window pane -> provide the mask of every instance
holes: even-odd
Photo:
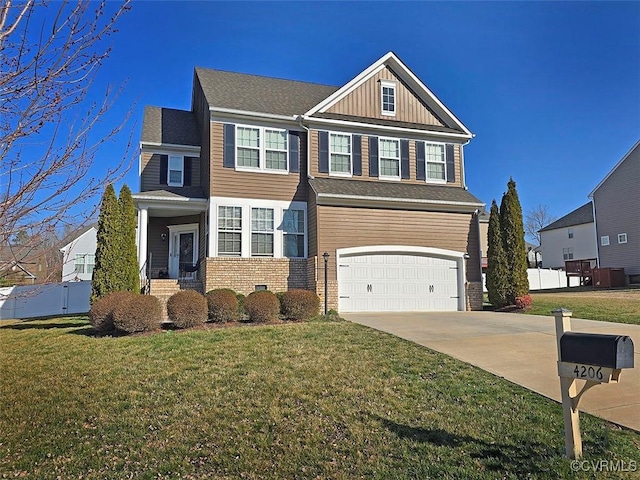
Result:
[[[289,258],[304,257],[304,235],[288,234],[284,234],[284,256]]]
[[[265,132],[265,145],[267,149],[286,150],[286,131],[280,131],[270,130],[266,129]]]
[[[265,165],[267,169],[287,170],[287,156],[286,152],[268,151],[266,153],[266,163]]]
[[[332,154],[331,157],[331,172],[349,173],[351,172],[350,161],[350,156],[346,155]]]
[[[263,233],[252,233],[252,255],[273,256],[273,234]]]
[[[85,260],[84,259],[84,255],[80,254],[76,254],[75,261],[75,273],[79,273],[80,274],[84,273],[84,264]]]
[[[440,162],[445,163],[445,154],[444,145],[425,144],[426,158],[427,162]]]
[[[381,159],[380,162],[380,175],[385,176],[393,176],[397,177],[400,175],[399,170],[399,160]]]
[[[239,147],[237,150],[237,166],[259,167],[259,150],[253,149],[243,148]]]
[[[259,148],[259,129],[256,128],[238,127],[236,128],[237,134],[237,142],[238,146],[251,147]]]
[[[178,184],[182,182],[182,171],[170,170],[169,173],[169,182],[172,183],[178,183]]]
[[[257,232],[273,232],[274,226],[274,214],[273,209],[265,208],[252,208],[252,231]]]
[[[242,211],[241,207],[237,207],[219,206],[219,210],[218,227],[219,230],[241,230],[242,226]]]
[[[380,139],[380,156],[382,157],[399,158],[399,140]]]
[[[172,170],[176,170],[181,171],[182,169],[182,157],[170,156],[169,159],[169,169]]]
[[[351,137],[348,135],[331,134],[331,141],[330,148],[332,152],[337,153],[343,153],[348,154],[351,152],[350,145]]]
[[[444,164],[440,163],[427,163],[427,179],[445,180],[445,168]]]
[[[219,255],[233,255],[237,256],[241,255],[241,234],[237,233],[219,232],[218,237],[218,247]]]
[[[291,233],[304,233],[304,210],[284,210],[283,227],[283,231]]]
[[[395,112],[395,88],[388,86],[382,86],[382,103],[383,111],[388,112]]]

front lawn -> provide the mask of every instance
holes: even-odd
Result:
[[[164,333],[123,337],[94,337],[86,318],[61,318],[45,320],[0,322],[0,478],[167,479],[243,478],[252,479],[364,478],[397,479],[593,478],[590,472],[573,473],[568,460],[563,458],[562,408],[557,403],[446,356],[389,335],[346,322],[317,322]],[[640,465],[640,435],[586,415],[581,415],[586,460],[631,460]],[[637,473],[601,472],[599,478],[637,478]]]

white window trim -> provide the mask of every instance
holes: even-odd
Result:
[[[253,125],[247,124],[235,124],[234,132],[235,140],[234,162],[236,171],[255,172],[275,174],[285,175],[289,174],[289,130],[275,127]],[[244,128],[257,129],[259,133],[258,163],[259,167],[239,166],[237,161],[238,157],[237,152],[238,148],[256,148],[254,147],[240,147],[238,141],[238,127]],[[270,130],[285,133],[285,150],[266,149],[265,134],[266,130]],[[266,168],[266,150],[279,151],[286,153],[286,164],[284,169],[274,169]]]
[[[567,232],[569,240],[574,238],[574,229],[572,228],[568,228]]]
[[[617,235],[618,243],[619,244],[624,244],[628,243],[628,237],[626,233],[620,233]],[[623,242],[621,239],[622,237],[624,240]]]
[[[610,244],[610,240],[608,235],[603,235],[605,236],[601,236],[600,240],[601,242],[601,246],[609,246]]]
[[[308,211],[306,202],[256,199],[229,197],[210,197],[210,213],[212,217],[209,226],[213,225],[209,240],[213,243],[211,251],[215,257],[234,258],[290,258],[284,256],[284,231],[283,227],[284,209],[304,210],[304,257],[294,257],[298,258],[308,258]],[[219,206],[233,206],[242,208],[241,257],[222,256],[218,254],[218,244],[217,231]],[[251,208],[272,208],[274,212],[274,256],[251,256]]]
[[[382,180],[386,180],[401,181],[402,172],[401,155],[401,143],[399,138],[387,137],[378,137],[378,178]],[[398,146],[398,176],[383,175],[381,167],[382,153],[381,142],[384,140],[389,140],[397,142]]]
[[[251,239],[251,250],[250,255],[253,257],[263,257],[272,258],[276,256],[275,247],[276,216],[276,209],[272,207],[259,207],[251,206],[251,229],[250,233],[252,238]],[[272,220],[273,224],[270,230],[254,230],[253,225],[253,209],[266,210],[272,210]],[[253,252],[253,234],[260,234],[271,235],[273,239],[272,244],[272,251],[270,254],[266,253],[262,254]]]
[[[175,187],[184,187],[184,156],[182,155],[169,154],[167,162],[167,185]],[[171,159],[173,158],[180,159],[181,165],[180,169],[181,177],[180,182],[172,182],[170,172],[171,174]]]
[[[446,143],[440,142],[426,141],[424,142],[425,150],[425,183],[447,184],[447,158]],[[437,145],[443,147],[443,161],[442,163],[444,167],[444,179],[430,179],[428,175],[428,167],[429,163],[436,163],[434,162],[429,162],[428,159],[427,145]]]
[[[567,261],[568,260],[573,260],[574,258],[574,252],[573,247],[565,247],[567,248],[563,248],[563,260]]]
[[[218,256],[225,257],[240,257],[242,253],[242,242],[243,234],[242,229],[243,213],[242,207],[235,205],[220,205],[215,209],[217,210],[216,217],[216,241],[219,246],[219,233],[239,233],[241,241],[241,249],[239,254],[228,252],[218,252]],[[219,224],[220,218],[219,207],[240,208],[240,216],[241,226],[240,230],[233,230],[221,229]]]
[[[353,176],[353,138],[352,134],[340,132],[328,132],[328,152],[329,174],[330,176],[351,177]],[[331,157],[332,153],[343,155],[343,153],[331,152],[331,135],[338,135],[345,136],[349,137],[349,142],[350,151],[349,156],[350,172],[336,172],[332,171],[331,164],[332,166]]]
[[[306,252],[307,248],[306,244],[307,236],[307,211],[297,208],[291,208],[289,209],[283,209],[282,214],[282,223],[281,221],[282,229],[282,258],[306,258]],[[284,227],[284,221],[285,211],[289,210],[298,210],[303,211],[303,217],[304,215],[303,224],[303,232],[297,232],[287,231]],[[303,236],[303,257],[287,257],[284,251],[285,247],[284,240],[284,235],[290,235]]]
[[[397,108],[397,90],[395,82],[381,80],[380,83],[380,100],[381,114],[387,116],[396,116]],[[384,88],[389,88],[393,89],[393,93],[394,103],[393,101],[394,111],[392,112],[384,109],[384,96],[383,94]]]

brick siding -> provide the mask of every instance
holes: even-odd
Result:
[[[468,282],[466,286],[467,297],[466,300],[466,309],[475,311],[483,309],[483,287],[482,282]]]

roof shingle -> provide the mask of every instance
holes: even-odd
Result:
[[[170,144],[192,146],[200,146],[200,140],[195,117],[191,111],[187,111],[174,109],[151,106],[145,106],[141,139],[144,142],[163,144]]]
[[[593,212],[592,203],[590,202],[582,206],[557,220],[539,230],[540,232],[562,228],[589,223],[593,223]]]

